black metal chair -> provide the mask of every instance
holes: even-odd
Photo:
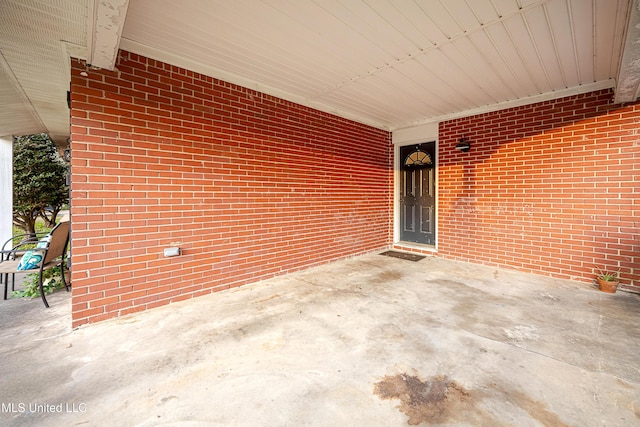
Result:
[[[0,252],[0,275],[4,275],[4,299],[7,300],[9,273],[14,279],[16,273],[38,273],[38,284],[42,300],[45,306],[49,307],[43,288],[43,271],[59,266],[62,280],[66,290],[69,291],[69,286],[66,281],[64,272],[67,249],[69,241],[69,236],[70,226],[69,221],[64,221],[57,224],[48,235],[48,239],[41,239],[37,241],[28,241],[19,243],[17,246],[12,247],[14,238],[22,236],[16,236],[4,243]],[[39,252],[43,255],[38,269],[22,270],[18,270],[21,258],[29,251]],[[38,247],[27,249],[26,245],[32,245],[35,243],[39,243]],[[12,249],[5,249],[9,247]]]

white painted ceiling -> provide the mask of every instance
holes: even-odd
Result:
[[[64,42],[83,48],[86,44],[86,27],[87,5],[85,0],[0,0],[0,136],[19,135],[40,132],[47,132],[58,141],[65,140],[69,134],[69,112],[66,101],[66,94],[69,88],[69,61]]]
[[[326,111],[389,130],[614,86],[617,102],[636,100],[638,92],[640,49],[636,48],[638,38],[638,0],[180,0],[0,0],[0,130],[0,135],[47,131],[59,139],[68,135],[68,111],[65,98],[68,87],[68,55],[86,59],[93,65],[113,69],[117,47]]]

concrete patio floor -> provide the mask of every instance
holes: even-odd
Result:
[[[74,426],[148,426],[163,425],[208,426],[395,426],[414,425],[503,426],[640,426],[640,295],[628,293],[605,294],[588,285],[428,257],[418,262],[368,254],[231,290],[72,330],[70,326],[70,295],[61,290],[48,298],[53,308],[46,310],[39,299],[0,301],[0,384],[0,425]]]

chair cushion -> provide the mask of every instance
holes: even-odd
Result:
[[[46,248],[49,244],[51,240],[51,234],[48,234],[39,240],[37,246],[36,244],[36,248]]]
[[[35,269],[39,268],[41,263],[43,259],[43,255],[41,252],[31,251],[27,251],[22,257],[16,269],[20,271],[26,270]]]

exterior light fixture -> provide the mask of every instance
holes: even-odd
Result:
[[[461,139],[460,137],[459,143],[455,146],[456,149],[461,151],[462,152],[467,152],[469,151],[471,146],[469,142],[464,135]]]

